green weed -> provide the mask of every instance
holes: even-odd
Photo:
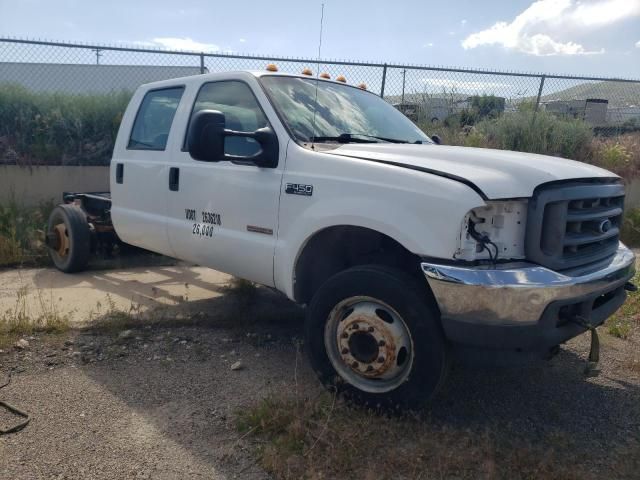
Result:
[[[0,267],[20,265],[26,265],[30,266],[48,264],[47,250],[44,241],[48,215],[54,206],[52,202],[44,203],[36,207],[21,207],[14,200],[5,205],[0,205]]]

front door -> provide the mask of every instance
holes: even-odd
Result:
[[[261,168],[251,165],[229,162],[203,162],[192,159],[188,151],[175,149],[170,168],[179,169],[179,186],[169,193],[167,215],[169,240],[172,248],[178,258],[184,259],[266,285],[273,286],[273,259],[277,230],[279,197],[286,150],[282,148],[277,168]],[[248,84],[238,79],[205,83],[195,98],[192,114],[203,109],[220,111],[225,114],[226,128],[237,131],[254,131],[270,124]],[[254,140],[241,137],[226,138],[225,154],[247,156],[258,152],[260,147]]]

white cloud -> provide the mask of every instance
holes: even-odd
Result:
[[[239,41],[241,43],[245,43],[246,41],[246,39],[244,38],[240,38]]]
[[[611,24],[626,18],[640,15],[640,0],[601,0],[593,3],[579,3],[572,15],[572,19],[579,25],[588,26],[599,26]]]
[[[463,49],[471,49],[486,45],[496,45],[528,54],[539,56],[562,55],[584,55],[604,53],[604,49],[589,50],[575,41],[559,41],[557,37],[609,25],[633,16],[640,15],[640,0],[592,0],[588,2],[581,2],[577,0],[537,0],[510,22],[499,21],[489,28],[472,34],[465,38],[462,43]]]
[[[461,22],[462,25],[464,25],[468,22],[467,21],[466,19],[462,19]]]
[[[434,43],[433,42],[429,42],[423,45],[424,48],[429,47],[433,47],[434,45]]]
[[[638,48],[640,48],[640,41],[636,42],[635,46]]]
[[[190,38],[161,37],[159,38],[154,38],[152,42],[137,42],[140,43],[151,43],[151,44],[172,50],[182,50],[204,52],[215,52],[220,50],[219,46],[215,44],[202,43],[195,41]]]

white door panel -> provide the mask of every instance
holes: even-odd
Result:
[[[266,285],[273,285],[273,255],[277,230],[277,214],[282,173],[279,169],[263,169],[252,166],[235,165],[229,162],[205,163],[192,160],[187,152],[181,152],[182,161],[174,163],[180,167],[180,186],[178,191],[169,192],[167,221],[171,247],[177,257],[239,276]]]
[[[217,162],[205,162],[194,160],[189,153],[180,149],[173,149],[170,167],[180,169],[179,190],[168,192],[167,219],[169,243],[176,257],[200,264],[266,285],[273,285],[273,258],[276,240],[281,183],[285,160],[288,137],[280,132],[279,162],[277,168],[262,168],[225,161]],[[194,99],[194,112],[201,110],[216,110],[225,114],[226,127],[231,130],[250,132],[271,125],[255,95],[264,97],[254,77],[205,83],[199,89]],[[225,144],[226,154],[247,156],[259,151],[259,144],[239,137],[227,137]]]
[[[170,248],[168,239],[165,214],[167,198],[168,182],[168,165],[159,158],[148,160],[124,161],[112,160],[123,164],[123,184],[118,184],[111,178],[113,205],[111,213],[114,226],[120,238],[126,243],[167,255],[172,256],[173,252]],[[115,176],[115,169],[112,168],[112,176]]]

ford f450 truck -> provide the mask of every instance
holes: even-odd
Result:
[[[371,92],[333,80],[266,71],[206,74],[143,85],[135,93],[123,117],[112,156],[109,193],[68,194],[50,217],[47,240],[54,263],[62,272],[83,270],[92,252],[106,250],[120,242],[209,267],[274,288],[307,308],[305,348],[322,383],[363,404],[416,407],[432,396],[443,382],[452,352],[457,348],[546,356],[565,341],[599,325],[623,304],[635,269],[634,254],[619,241],[625,187],[618,176],[591,165],[542,155],[439,145],[393,107]]]

